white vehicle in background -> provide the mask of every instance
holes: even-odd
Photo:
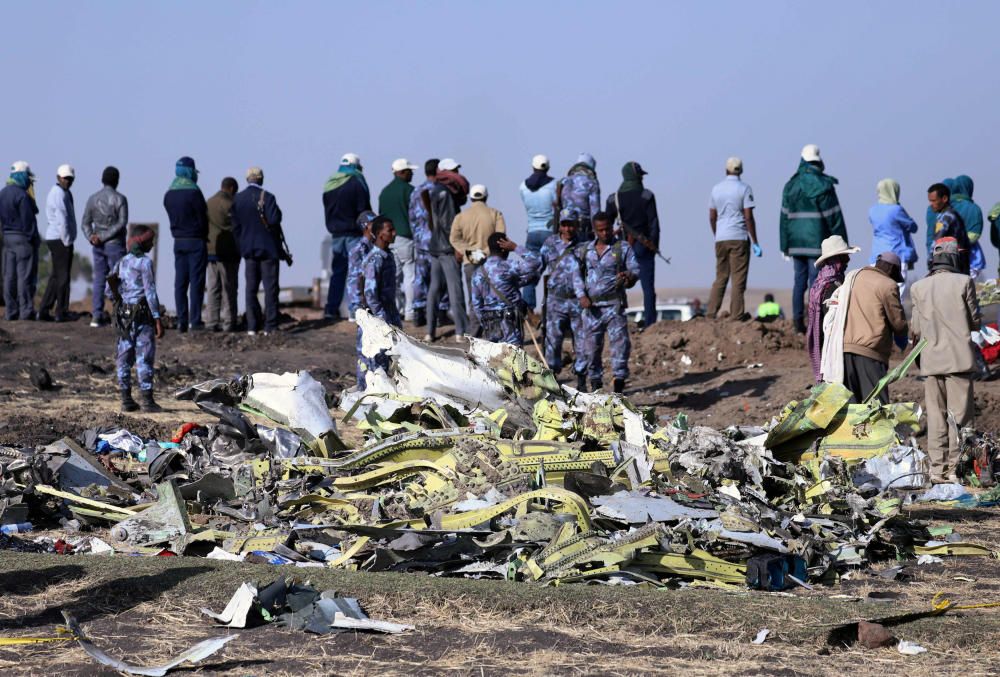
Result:
[[[700,303],[686,299],[669,299],[664,302],[656,302],[657,321],[671,320],[676,321],[687,321],[702,313],[700,309]],[[644,309],[642,305],[628,307],[625,312],[627,318],[630,323],[639,324],[643,323]]]

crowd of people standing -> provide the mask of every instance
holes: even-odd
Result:
[[[548,157],[536,154],[519,189],[528,226],[523,246],[509,239],[504,215],[489,205],[489,188],[469,182],[455,159],[429,159],[423,165],[424,181],[413,186],[415,166],[403,157],[391,163],[391,178],[374,201],[359,156],[348,152],[324,186],[322,200],[333,255],[324,317],[337,321],[346,292],[349,319],[362,307],[391,324],[425,327],[425,340],[436,341],[441,325],[450,314],[458,341],[469,335],[522,346],[526,327],[541,359],[557,374],[563,368],[565,339],[573,341],[572,367],[579,390],[604,387],[603,348],[606,335],[610,346],[613,390],[621,392],[627,380],[630,342],[625,315],[627,290],[638,283],[644,295],[640,329],[657,320],[654,280],[661,232],[654,194],[642,183],[646,172],[637,161],[623,164],[621,185],[602,202],[595,158],[582,152],[562,178],[552,177]],[[868,268],[847,272],[851,247],[833,176],[828,175],[818,146],[804,146],[797,170],[783,188],[779,226],[781,252],[793,266],[792,319],[796,330],[805,334],[815,379],[845,383],[859,402],[871,395],[888,402],[884,380],[892,348],[928,338],[926,352],[951,358],[924,360],[932,435],[940,437],[946,409],[961,423],[971,419],[971,349],[963,334],[976,329],[980,320],[973,282],[986,266],[980,241],[986,219],[972,198],[974,182],[964,175],[934,183],[928,190],[926,245],[929,275],[913,284],[919,255],[913,237],[919,228],[900,203],[901,186],[890,178],[878,182],[869,215],[874,241]],[[173,239],[174,287],[178,331],[237,331],[238,268],[243,265],[247,333],[269,333],[277,330],[280,262],[291,263],[276,197],[263,188],[264,170],[250,167],[243,191],[234,177],[223,178],[219,191],[205,200],[193,158],[181,157],[163,201]],[[94,269],[91,326],[117,324],[123,407],[136,405],[125,393],[131,363],[148,362],[139,373],[141,390],[151,392],[151,356],[163,327],[147,254],[154,236],[149,229],[129,228],[128,200],[118,189],[121,173],[111,165],[102,172],[102,188],[88,197],[78,225],[91,247]],[[67,321],[71,268],[77,231],[73,167],[61,164],[45,200],[44,227],[39,229],[34,173],[26,162],[15,162],[0,196],[5,317],[9,320]],[[743,179],[743,160],[733,156],[725,162],[725,177],[710,192],[708,221],[715,240],[716,274],[706,315],[717,318],[726,289],[731,282],[729,319],[748,322],[744,298],[751,257],[760,257],[753,190]],[[51,256],[51,274],[37,311],[34,306],[42,234]],[[358,379],[384,363],[384,357],[362,358],[359,333]],[[1000,247],[1000,203],[989,212],[991,242]],[[757,313],[768,321],[783,314],[771,297]],[[116,280],[127,293],[113,292],[107,280]],[[117,299],[109,315],[107,298]],[[257,299],[263,285],[264,308]]]

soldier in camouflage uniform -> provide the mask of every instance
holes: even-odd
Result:
[[[362,277],[363,269],[363,262],[373,247],[373,238],[370,228],[371,223],[376,219],[376,214],[368,210],[361,213],[356,222],[363,232],[362,237],[350,250],[348,254],[348,268],[346,286],[348,301],[349,318],[353,321],[356,309],[362,306],[364,289]]]
[[[593,235],[591,223],[593,216],[600,211],[600,186],[596,173],[596,160],[588,153],[581,153],[564,178],[560,180],[559,191],[560,207],[576,209],[579,215],[578,240],[583,241],[593,240]]]
[[[625,289],[634,286],[639,277],[639,266],[631,247],[623,240],[614,238],[612,220],[606,212],[599,212],[592,218],[596,239],[586,245],[582,259],[586,294],[579,302],[583,308],[584,350],[588,357],[588,374],[594,392],[603,386],[603,369],[602,356],[605,331],[610,343],[614,392],[622,392],[629,373],[628,362],[631,346],[625,313]]]
[[[374,239],[372,249],[363,262],[363,306],[373,315],[393,326],[402,327],[402,320],[396,303],[397,283],[395,258],[389,248],[396,236],[396,231],[390,218],[378,215],[370,224],[371,235]],[[361,354],[362,331],[359,325],[357,333],[358,379],[359,386],[364,386],[364,373],[380,368],[386,370],[389,365],[388,355],[381,353],[369,359]]]
[[[116,369],[120,389],[122,410],[126,412],[137,411],[140,407],[131,396],[131,368],[135,366],[140,388],[141,409],[146,412],[163,411],[153,398],[153,380],[156,340],[164,336],[152,262],[146,255],[152,248],[155,234],[151,228],[139,225],[134,227],[128,242],[130,252],[120,259],[109,276],[109,294],[113,299],[115,325],[117,337],[116,354]]]
[[[473,276],[471,294],[473,306],[480,320],[484,338],[490,341],[508,343],[519,347],[523,342],[523,327],[524,305],[521,294],[521,287],[536,284],[541,271],[542,261],[539,255],[509,240],[504,232],[495,232],[487,238],[490,254],[485,263],[477,268]],[[517,253],[520,258],[512,262],[507,259],[511,251]]]
[[[427,212],[422,200],[422,193],[433,185],[437,170],[438,159],[430,159],[425,164],[426,180],[411,193],[409,208],[409,220],[413,233],[415,253],[415,268],[413,284],[413,296],[414,326],[421,327],[426,325],[426,309],[432,257],[429,252],[431,233],[428,223]],[[447,292],[443,291],[438,306],[439,311],[447,312],[449,306]]]
[[[583,252],[576,239],[579,215],[574,208],[564,208],[559,215],[559,233],[551,235],[542,246],[541,255],[544,267],[545,297],[543,308],[545,324],[544,352],[548,367],[557,375],[562,367],[562,344],[567,331],[574,342],[575,354],[574,371],[577,375],[577,385],[580,390],[586,390],[587,357],[582,349],[583,321],[579,299],[586,295],[579,257]]]

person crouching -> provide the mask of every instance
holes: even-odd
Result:
[[[114,308],[114,322],[117,338],[116,365],[121,397],[121,407],[124,412],[132,412],[141,409],[131,395],[131,370],[134,364],[139,383],[141,408],[143,412],[159,412],[163,409],[153,400],[153,380],[156,340],[163,337],[163,328],[160,317],[160,305],[157,295],[152,261],[146,254],[153,248],[155,232],[147,226],[136,225],[127,244],[130,252],[122,257],[108,277]]]

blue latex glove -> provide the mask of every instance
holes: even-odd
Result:
[[[762,249],[758,243],[752,243],[751,247],[754,257],[762,257]]]

